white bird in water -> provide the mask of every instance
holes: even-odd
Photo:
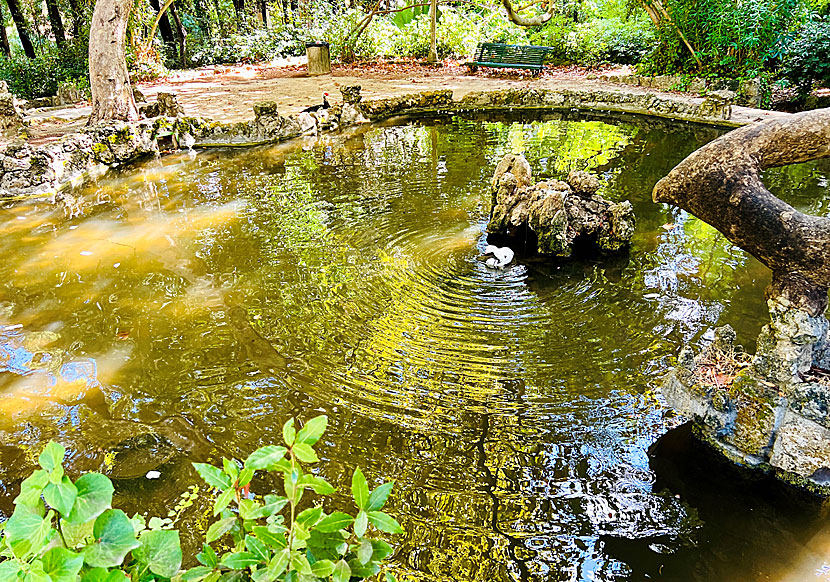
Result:
[[[493,245],[488,245],[485,249],[484,256],[488,257],[485,262],[486,266],[493,269],[503,269],[513,261],[514,253],[509,247],[497,247]]]

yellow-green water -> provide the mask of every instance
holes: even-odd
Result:
[[[0,373],[0,510],[7,513],[16,488],[47,439],[58,439],[69,448],[71,471],[100,470],[110,448],[138,433],[160,431],[183,452],[161,467],[162,479],[118,481],[119,504],[129,510],[165,515],[196,477],[188,462],[247,456],[255,447],[275,441],[284,420],[328,413],[331,427],[318,448],[322,474],[345,490],[354,466],[360,465],[371,481],[397,480],[389,511],[405,526],[392,564],[405,580],[826,580],[828,536],[810,508],[730,485],[738,478],[727,474],[712,484],[696,477],[662,476],[645,452],[659,436],[680,423],[663,406],[656,388],[683,342],[704,342],[714,326],[731,323],[748,347],[766,319],[763,292],[769,273],[707,226],[676,209],[650,202],[651,186],[688,153],[719,134],[714,129],[636,119],[571,116],[491,120],[470,117],[416,120],[275,147],[178,155],[142,162],[74,192],[60,205],[39,201],[9,203],[0,210]],[[524,152],[537,178],[565,176],[570,169],[587,169],[600,175],[604,197],[631,200],[639,221],[630,252],[624,257],[556,264],[526,257],[504,272],[492,272],[476,259],[484,244],[489,179],[498,160],[508,152]],[[830,205],[827,163],[796,167],[767,176],[774,191],[803,210],[824,214]],[[195,544],[210,501],[206,494],[180,517],[187,544]]]

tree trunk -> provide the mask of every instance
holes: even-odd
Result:
[[[13,20],[15,24],[22,47],[26,56],[33,59],[36,55],[28,32],[28,28],[20,5],[18,0],[6,0]]]
[[[765,169],[830,157],[830,109],[820,109],[760,123],[734,130],[693,153],[656,184],[653,193],[653,201],[671,203],[688,211],[716,228],[732,242],[756,257],[773,270],[773,290],[780,295],[783,290],[790,289],[794,295],[812,303],[810,296],[830,286],[830,218],[803,214],[770,193],[761,180],[761,173]]]
[[[11,56],[11,51],[5,25],[5,15],[2,9],[2,4],[0,4],[0,47],[7,58]]]
[[[58,5],[57,4],[57,0],[46,0],[46,4],[51,28],[57,44],[59,48],[63,47],[66,41],[65,29],[61,17]]]
[[[262,24],[265,29],[269,29],[271,26],[270,16],[269,13],[267,0],[260,0],[260,12],[261,16]]]
[[[430,7],[430,47],[427,60],[428,63],[437,63],[438,59],[437,54],[437,41],[436,37],[437,15],[437,0],[431,0]]]
[[[92,111],[88,124],[93,124],[103,121],[117,119],[127,121],[137,120],[139,116],[132,92],[126,63],[125,44],[126,31],[133,0],[97,0],[95,6],[90,29],[89,57],[90,84],[92,96]]]
[[[163,43],[167,46],[172,47],[175,51],[175,46],[176,40],[167,15],[165,12],[160,18],[158,28],[162,38]],[[161,6],[159,0],[150,0],[150,4],[157,15],[161,12]],[[152,43],[152,39],[148,39],[148,43]]]
[[[176,39],[178,43],[179,62],[182,67],[186,66],[186,43],[187,32],[183,25],[176,9],[175,5],[171,5],[170,12],[173,17],[174,22],[176,26],[175,30],[176,34]]]
[[[245,13],[245,0],[233,0],[233,4],[236,17],[237,21],[237,32],[242,32],[247,30],[247,21]]]
[[[83,25],[84,9],[78,2],[78,0],[69,0],[69,4],[71,9],[72,19],[72,36],[75,40],[79,39],[82,32]]]

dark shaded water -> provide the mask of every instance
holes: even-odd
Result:
[[[324,475],[345,490],[355,464],[373,481],[398,480],[390,509],[408,532],[397,540],[394,566],[405,580],[830,580],[830,540],[817,505],[780,494],[766,483],[748,483],[681,444],[668,444],[651,464],[646,450],[677,421],[665,408],[655,390],[682,343],[705,341],[714,326],[730,322],[748,347],[767,318],[762,296],[769,272],[707,226],[678,210],[650,202],[651,186],[688,153],[718,135],[714,129],[640,119],[572,116],[491,122],[473,117],[414,121],[277,147],[173,156],[141,163],[82,189],[60,208],[38,202],[10,204],[0,214],[0,488],[6,492],[3,512],[43,444],[51,437],[69,446],[73,470],[97,470],[113,462],[110,447],[141,432],[158,431],[186,453],[162,466],[162,479],[119,481],[120,503],[124,508],[165,515],[195,478],[188,461],[216,461],[223,456],[243,458],[256,447],[274,441],[284,420],[327,412],[331,427],[318,448]],[[620,259],[554,265],[526,259],[504,272],[492,272],[475,258],[483,248],[488,184],[497,161],[508,152],[524,152],[537,177],[563,177],[573,168],[600,174],[606,198],[631,200],[639,220],[631,252]],[[824,162],[769,173],[768,182],[775,192],[803,210],[826,214],[830,165]],[[180,514],[179,525],[199,532],[209,499]]]

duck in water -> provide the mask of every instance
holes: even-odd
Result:
[[[497,247],[493,245],[488,245],[485,249],[483,257],[486,257],[485,265],[492,269],[503,269],[509,265],[513,261],[514,253],[509,247]]]

